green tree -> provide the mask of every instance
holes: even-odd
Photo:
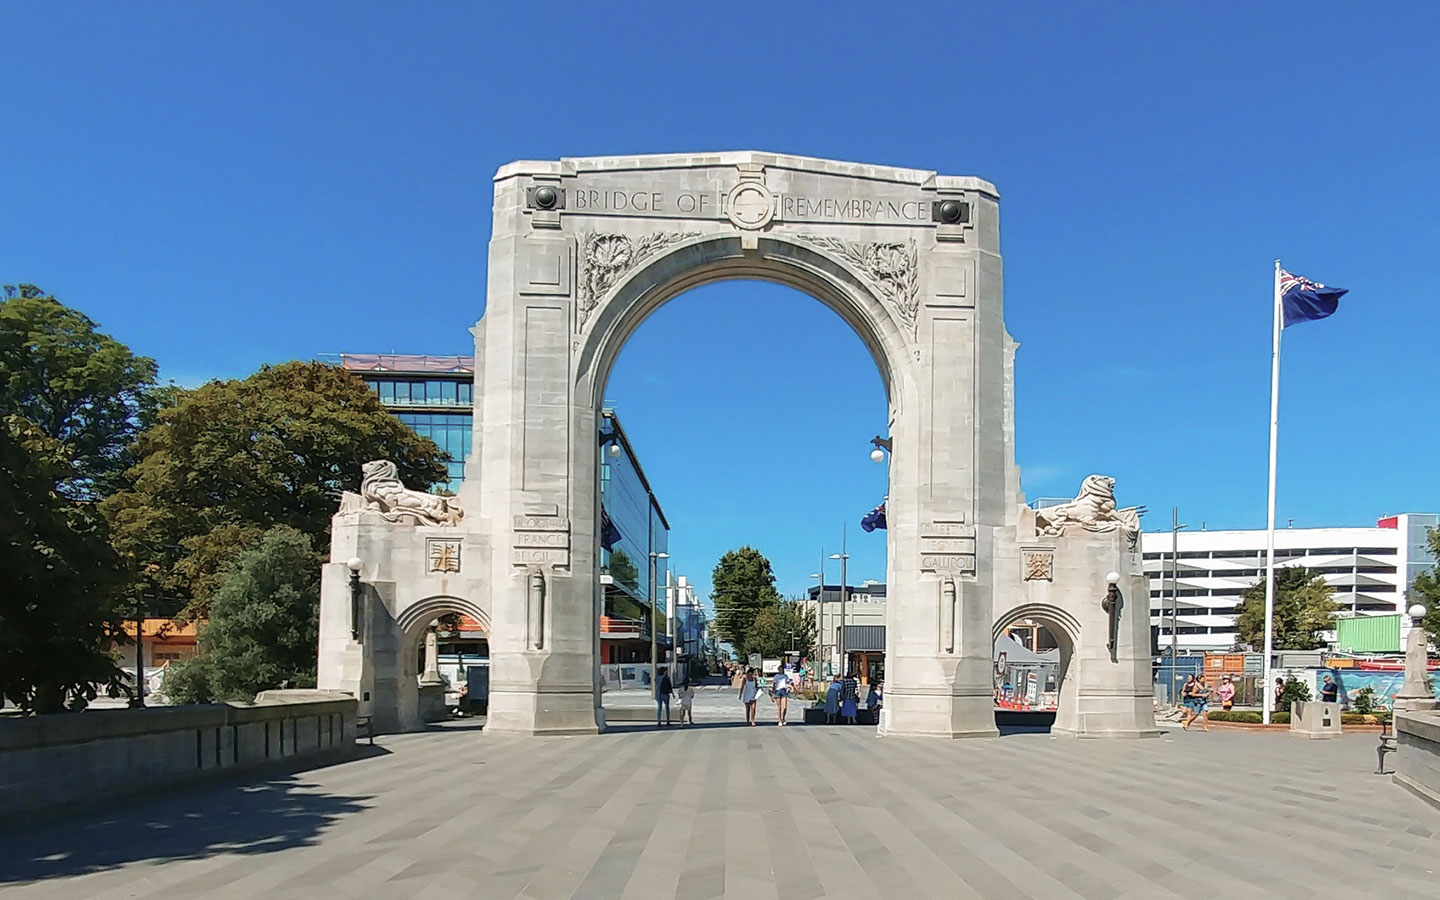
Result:
[[[1411,604],[1418,602],[1426,606],[1427,612],[1420,622],[1433,644],[1440,644],[1440,564],[1428,570],[1420,573],[1413,580]],[[1427,541],[1431,555],[1440,561],[1440,528],[1427,529]]]
[[[611,553],[608,566],[609,572],[617,583],[633,588],[638,587],[638,568],[623,549],[616,549]]]
[[[200,628],[196,658],[168,668],[164,686],[167,697],[178,704],[252,700],[259,691],[286,686],[307,687],[315,684],[317,652],[320,556],[308,535],[287,525],[267,529],[254,548],[244,551],[224,570],[214,594],[207,599],[211,618]]]
[[[761,610],[777,608],[780,597],[774,586],[775,579],[770,561],[756,549],[745,546],[723,555],[713,570],[711,599],[715,610],[715,630],[718,638],[738,649],[750,647],[749,635]]]
[[[778,606],[764,607],[757,613],[745,638],[745,650],[746,654],[757,653],[765,657],[779,657],[788,649],[788,636],[781,622]]]
[[[129,452],[138,433],[153,420],[157,406],[171,395],[168,390],[156,387],[156,365],[151,359],[134,355],[128,347],[97,330],[96,323],[29,284],[6,288],[10,297],[0,304],[0,414],[26,418],[42,434],[57,442],[73,463],[58,487],[63,495],[77,500],[99,499],[120,488],[125,469],[135,461]]]
[[[1333,598],[1333,590],[1316,571],[1300,566],[1287,566],[1275,570],[1275,582],[1273,647],[1277,650],[1306,650],[1322,648],[1324,644],[1318,633],[1333,629],[1337,606]],[[1257,648],[1264,647],[1264,632],[1265,584],[1263,579],[1245,590],[1237,621],[1238,640]]]
[[[274,526],[287,525],[307,535],[317,552],[328,546],[329,524],[343,490],[358,491],[363,463],[375,459],[392,459],[406,485],[421,490],[445,478],[442,451],[386,411],[361,379],[338,367],[317,363],[294,362],[265,367],[245,380],[213,381],[182,395],[174,406],[161,411],[155,425],[139,436],[139,462],[127,473],[132,486],[103,502],[117,550],[135,566],[147,595],[172,598],[169,609],[152,609],[151,613],[173,613],[183,604],[187,616],[202,616],[227,564]]]
[[[0,419],[0,596],[0,694],[24,710],[43,713],[59,711],[95,698],[101,688],[115,694],[121,687],[121,672],[104,650],[117,618],[112,607],[121,576],[107,537],[104,520],[90,503],[78,502],[61,492],[77,475],[68,449],[23,417],[11,415]]]
[[[745,653],[759,653],[764,657],[777,657],[793,650],[803,656],[809,656],[813,653],[815,630],[813,619],[801,603],[793,599],[780,601],[771,606],[766,606],[758,612],[749,630]]]

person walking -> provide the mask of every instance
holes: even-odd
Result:
[[[1230,675],[1225,675],[1216,691],[1216,695],[1222,707],[1222,710],[1228,711],[1232,709],[1234,696],[1236,691]]]
[[[1192,694],[1192,690],[1194,683],[1194,674],[1187,675],[1184,683],[1181,688],[1177,705],[1182,707],[1187,713],[1191,706]]]
[[[1189,716],[1182,726],[1185,731],[1198,719],[1204,731],[1210,731],[1206,711],[1210,689],[1206,683],[1203,673],[1188,684],[1191,699]]]
[[[827,724],[835,724],[839,713],[840,701],[840,696],[842,688],[840,676],[835,673],[827,686],[824,706]]]
[[[687,677],[677,694],[680,702],[680,716],[682,725],[694,725],[693,710],[694,688]]]
[[[746,716],[746,724],[752,726],[756,725],[757,703],[759,691],[755,668],[749,668],[746,672],[739,691],[739,698],[745,708]]]
[[[856,724],[858,713],[858,680],[852,675],[848,675],[842,680],[841,693],[841,715],[846,724]]]
[[[777,725],[785,726],[788,709],[788,699],[791,691],[792,679],[791,673],[782,665],[777,671],[771,683],[771,696],[777,708]]]
[[[1282,678],[1276,677],[1274,685],[1274,698],[1273,711],[1287,711],[1282,706],[1284,690],[1284,682]]]
[[[673,684],[667,672],[665,667],[659,667],[655,697],[657,705],[657,728],[671,724],[670,700],[674,690]]]

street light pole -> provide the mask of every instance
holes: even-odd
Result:
[[[1178,612],[1178,532],[1188,527],[1178,522],[1178,507],[1172,507],[1172,539],[1171,572],[1171,658],[1170,702],[1174,705],[1177,681],[1178,634],[1177,630]]]
[[[824,676],[823,664],[826,659],[825,653],[824,608],[824,567],[825,555],[822,547],[820,551],[820,565],[818,573],[812,573],[812,578],[818,579],[818,589],[816,597],[816,608],[815,615],[818,647],[816,652],[817,660],[821,666],[818,675]]]
[[[841,563],[841,593],[840,626],[837,638],[837,648],[840,660],[840,672],[843,677],[848,677],[848,661],[846,649],[846,628],[848,589],[848,577],[847,566],[848,562],[846,526],[842,523],[842,553],[830,555],[830,559],[839,559]]]
[[[658,687],[657,672],[658,650],[656,614],[655,604],[657,568],[657,560],[668,557],[668,553],[653,551],[649,552],[649,579],[647,583],[647,591],[649,603],[650,659],[650,682],[653,694],[658,698]]]
[[[136,633],[136,693],[131,699],[129,704],[130,708],[145,708],[144,692],[145,686],[143,656],[143,629],[144,613],[143,598],[137,596],[135,611]]]

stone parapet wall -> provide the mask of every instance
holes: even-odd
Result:
[[[233,704],[125,710],[93,710],[80,713],[0,719],[0,822],[20,815],[55,811],[71,805],[105,800],[143,790],[177,787],[201,778],[282,761],[324,760],[344,757],[355,751],[357,700],[339,693],[320,700],[316,692],[306,692],[306,699],[278,697],[272,692],[253,705]]]
[[[1395,726],[1398,740],[1395,758],[1395,781],[1434,805],[1440,808],[1440,711],[1398,712],[1395,717]]]

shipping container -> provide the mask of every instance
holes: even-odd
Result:
[[[1336,619],[1336,651],[1357,653],[1364,652],[1399,652],[1401,648],[1401,614],[1392,615],[1360,616]]]

